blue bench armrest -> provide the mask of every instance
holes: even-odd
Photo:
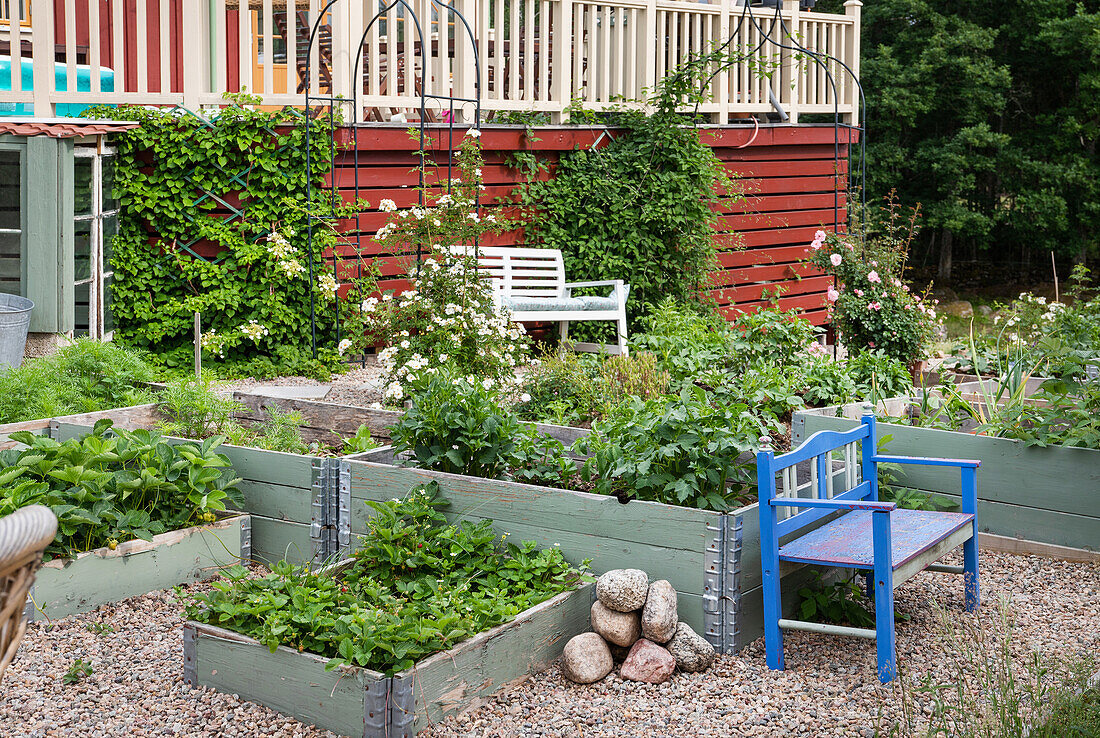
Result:
[[[892,456],[876,454],[872,459],[875,463],[893,463],[932,466],[946,466],[966,468],[979,468],[981,460],[954,459],[926,457]]]
[[[840,510],[868,510],[878,512],[889,512],[897,508],[896,503],[861,500],[822,499],[816,498],[773,498],[767,501],[771,506],[798,507],[811,507],[832,508]]]

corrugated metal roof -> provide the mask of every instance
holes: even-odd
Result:
[[[135,127],[140,124],[132,121],[105,121],[91,120],[85,121],[69,119],[19,120],[9,118],[0,120],[0,134],[23,136],[34,136],[41,135],[56,138],[69,138],[116,133]]]

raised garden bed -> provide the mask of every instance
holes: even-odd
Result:
[[[184,681],[191,686],[208,686],[266,706],[341,735],[367,738],[412,736],[451,713],[460,712],[477,700],[543,669],[560,656],[563,646],[571,637],[588,629],[589,613],[593,599],[593,584],[561,594],[520,613],[514,620],[477,635],[444,652],[426,658],[411,668],[388,677],[377,671],[355,667],[341,667],[327,672],[325,668],[327,658],[281,646],[273,653],[261,643],[231,631],[191,621],[184,624]]]
[[[72,559],[54,559],[43,564],[36,576],[27,607],[27,613],[31,620],[55,619],[92,610],[101,605],[179,585],[202,580],[215,576],[219,568],[249,561],[251,554],[250,519],[248,515],[232,515],[214,522],[159,534],[150,541],[137,539],[121,543],[113,550],[105,547],[82,553]]]
[[[559,544],[572,564],[591,557],[594,572],[644,564],[655,578],[667,578],[680,594],[682,618],[722,653],[732,653],[762,634],[763,615],[757,508],[754,504],[726,513],[635,500],[625,505],[609,496],[362,461],[358,457],[320,458],[249,448],[222,446],[242,482],[238,485],[246,500],[242,511],[252,514],[252,558],[267,563],[282,560],[316,563],[348,551],[369,518],[365,500],[387,500],[404,494],[411,486],[435,479],[452,504],[453,516],[493,519],[497,527],[515,537]],[[350,435],[365,423],[379,440],[389,438],[386,429],[398,420],[402,413],[240,394],[236,398],[262,417],[264,403],[302,413],[304,423],[320,430],[327,423],[340,435]],[[55,419],[49,433],[61,440],[83,433],[100,417],[109,417],[122,427],[151,427],[156,421],[154,405]],[[569,442],[587,432],[583,429],[539,425],[537,429]],[[787,575],[791,592],[805,585],[807,570]],[[366,455],[386,454],[385,448]]]
[[[1067,547],[1100,550],[1100,451],[1073,447],[1032,447],[1016,440],[944,430],[880,423],[880,436],[891,436],[889,452],[902,455],[980,459],[983,463],[978,475],[979,529],[986,533]],[[960,480],[957,472],[931,467],[904,467],[897,483],[902,486],[958,500]],[[819,430],[846,430],[859,422],[832,408],[797,413],[792,422],[792,435],[797,444]]]

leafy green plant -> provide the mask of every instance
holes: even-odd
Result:
[[[411,452],[413,463],[422,467],[452,473],[489,478],[500,478],[518,474],[527,481],[565,484],[559,473],[572,469],[561,441],[540,435],[531,425],[522,423],[512,410],[504,409],[500,394],[491,382],[442,372],[430,376],[418,384],[410,407],[390,432],[395,453]]]
[[[334,278],[322,268],[324,253],[335,244],[335,232],[314,226],[320,219],[345,217],[356,208],[334,204],[324,186],[333,140],[328,116],[307,117],[289,107],[273,112],[260,109],[254,95],[228,95],[229,105],[207,120],[173,110],[128,106],[94,107],[84,115],[140,123],[116,136],[115,192],[120,206],[119,231],[112,244],[112,307],[117,321],[116,340],[149,351],[153,360],[169,369],[190,365],[194,312],[202,313],[204,360],[224,374],[272,376],[280,373],[326,375],[337,359],[335,351],[325,346],[334,339],[336,307]],[[321,351],[315,361],[311,344],[311,302],[316,311]],[[239,211],[228,218],[217,212],[228,201]]]
[[[227,571],[228,582],[216,583],[211,593],[194,595],[186,605],[185,617],[220,626],[255,638],[274,651],[281,645],[329,657],[329,668],[352,664],[392,674],[411,667],[423,658],[512,619],[521,612],[560,593],[573,589],[585,580],[586,560],[578,570],[570,565],[556,546],[539,551],[534,541],[513,545],[494,532],[491,521],[449,523],[440,510],[447,505],[434,483],[413,489],[404,499],[367,503],[373,508],[367,531],[347,566],[315,573],[281,562],[265,577],[251,578],[242,566]]]
[[[62,683],[66,685],[73,685],[81,682],[85,679],[93,674],[94,670],[93,664],[89,661],[85,661],[81,658],[77,658],[67,669],[62,676]]]
[[[117,632],[115,626],[109,623],[99,622],[89,622],[85,625],[85,629],[98,636],[105,636]]]
[[[0,424],[101,410],[150,402],[153,395],[143,385],[153,379],[152,371],[137,353],[113,343],[102,343],[86,339],[77,339],[74,343],[62,347],[53,356],[28,360],[20,368],[6,368],[0,372]]]
[[[849,375],[855,383],[857,396],[870,402],[877,403],[889,398],[908,395],[912,389],[912,376],[907,367],[902,361],[890,356],[885,352],[877,350],[864,350],[847,360],[845,366]]]
[[[247,411],[243,404],[215,392],[210,380],[186,377],[168,382],[161,398],[161,411],[166,418],[157,425],[164,434],[200,440],[216,436],[233,445],[246,446],[290,453],[306,453],[309,449],[302,439],[301,429],[302,417],[299,412],[284,412],[274,405],[264,406],[265,419],[253,427],[244,427],[232,416]]]
[[[589,455],[582,468],[582,479],[594,485],[596,493],[617,495],[623,502],[633,498],[706,509],[725,510],[740,506],[754,488],[755,464],[751,453],[761,435],[769,428],[743,404],[710,405],[703,389],[685,387],[678,396],[652,399],[628,398],[606,419],[595,423],[591,434],[578,440],[576,448],[583,455]]]
[[[99,420],[91,433],[63,442],[21,431],[9,436],[27,448],[0,451],[0,517],[31,504],[49,505],[58,519],[58,534],[46,550],[46,557],[73,557],[78,553],[136,538],[150,541],[155,534],[215,520],[215,513],[226,510],[226,502],[242,502],[228,458],[216,452],[222,438],[216,437],[197,443],[168,444],[160,434],[152,431],[112,429],[112,420]]]
[[[860,392],[857,382],[852,376],[847,364],[834,361],[828,357],[817,357],[806,363],[801,394],[805,404],[812,406],[825,406],[843,404],[856,400],[859,396]]]
[[[872,604],[866,597],[854,577],[826,584],[819,573],[815,571],[813,584],[798,590],[798,595],[802,598],[798,608],[801,619],[809,621],[849,625],[853,627],[874,627],[875,619],[871,608]]]
[[[378,447],[379,445],[372,437],[370,429],[368,425],[364,424],[359,427],[354,435],[344,439],[343,448],[343,453],[347,455],[366,452]]]
[[[599,357],[593,354],[579,354],[569,350],[548,352],[532,362],[524,379],[520,401],[515,408],[519,417],[526,420],[546,422],[562,425],[576,425],[590,423],[597,413],[603,402],[597,379],[599,372]]]

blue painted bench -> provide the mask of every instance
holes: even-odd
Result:
[[[860,426],[846,432],[821,431],[808,438],[799,448],[777,456],[767,446],[768,438],[758,456],[759,511],[767,662],[770,669],[784,669],[783,630],[798,630],[875,639],[877,643],[878,673],[881,682],[891,681],[896,675],[893,589],[923,569],[964,575],[966,611],[974,611],[979,605],[977,529],[977,471],[980,461],[879,455],[877,451],[875,418],[865,415]],[[869,594],[873,581],[876,626],[874,630],[794,620],[783,618],[780,583],[781,569],[804,564],[866,570]],[[961,513],[920,511],[898,508],[895,503],[878,501],[877,463],[887,463],[957,467],[961,468]],[[965,563],[960,567],[934,563],[961,544]],[[822,524],[818,521],[838,512],[843,514]],[[799,476],[808,471],[808,481],[802,483]]]

